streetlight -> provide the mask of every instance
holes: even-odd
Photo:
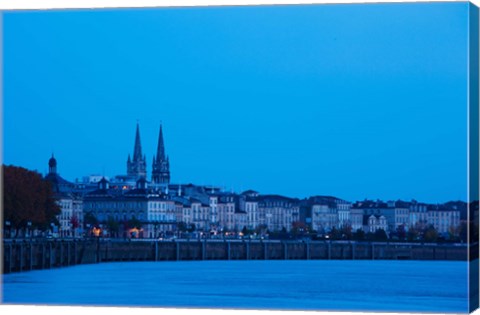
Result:
[[[90,228],[90,224],[86,223],[88,224],[86,224],[87,232],[86,236],[90,237],[91,236],[90,232],[91,234]]]
[[[8,237],[9,239],[11,236],[11,229],[10,225],[11,225],[10,221],[5,221],[5,226],[8,227],[8,232],[9,230]],[[6,229],[4,233],[4,237],[7,238],[6,235],[7,235],[6,233]]]
[[[27,229],[27,233],[30,238],[32,237],[31,233],[31,229],[32,223],[33,222],[29,221],[27,223],[28,228]]]
[[[154,221],[154,239],[157,239],[157,228],[159,223],[157,222],[159,221]]]
[[[51,234],[52,232],[52,238],[54,234],[54,228],[55,224],[52,222],[50,225],[52,230]]]

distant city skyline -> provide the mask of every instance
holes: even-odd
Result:
[[[263,194],[272,193],[301,198],[313,195],[332,195],[350,201],[372,199],[441,202],[466,199],[467,182],[467,41],[468,3],[413,3],[407,4],[336,5],[192,8],[84,11],[10,12],[4,14],[4,163],[16,165],[46,173],[50,156],[53,152],[58,162],[58,172],[70,181],[92,174],[113,176],[127,173],[127,156],[133,154],[136,124],[139,120],[142,147],[146,158],[148,179],[151,180],[152,158],[156,151],[159,127],[162,122],[166,151],[170,158],[171,182],[218,186],[237,191],[253,189]]]

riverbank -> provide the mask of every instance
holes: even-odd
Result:
[[[173,261],[196,260],[355,260],[443,260],[464,261],[468,260],[468,251],[469,247],[465,244],[436,244],[361,242],[339,241],[283,241],[265,240],[261,241],[181,240],[169,241],[147,240],[138,241],[111,239],[29,239],[25,240],[3,240],[3,273],[46,269],[76,265],[118,261]],[[478,258],[471,254],[470,259]]]

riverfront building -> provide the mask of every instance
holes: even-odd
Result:
[[[459,226],[460,218],[460,212],[454,207],[448,207],[448,205],[429,205],[429,211],[427,211],[427,221],[434,226],[438,233],[455,233],[455,229]]]
[[[330,196],[315,196],[308,199],[307,204],[311,206],[312,212],[312,229],[320,232],[321,233],[328,233],[334,228],[340,228],[351,225],[350,216],[350,212],[351,204],[348,202],[338,198]]]
[[[76,190],[75,184],[68,181],[61,177],[57,171],[57,160],[52,153],[52,157],[48,160],[49,171],[45,178],[46,181],[50,182],[53,191],[58,205],[59,205],[61,211],[57,218],[59,225],[58,227],[52,223],[51,229],[53,234],[63,237],[79,237],[82,233],[81,228],[83,225],[83,198]]]
[[[277,195],[258,195],[258,216],[260,225],[264,225],[269,231],[279,231],[283,229],[290,231],[293,223],[299,220],[299,201],[300,200]]]

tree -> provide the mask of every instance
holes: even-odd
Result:
[[[356,240],[364,240],[365,238],[365,232],[361,229],[357,229],[357,230],[353,235],[353,239]]]
[[[458,229],[458,234],[461,242],[467,242],[468,230],[468,225],[466,221],[462,221],[459,226]],[[470,224],[471,229],[474,228],[473,221],[471,225]]]
[[[375,240],[374,237],[374,233],[371,232],[367,232],[365,235],[365,239],[370,241],[374,241]]]
[[[255,233],[258,235],[262,235],[266,233],[267,229],[267,225],[263,224],[258,225],[255,229]]]
[[[307,229],[307,227],[305,223],[301,221],[294,221],[296,222],[292,222],[292,229],[291,231],[292,235],[297,236],[302,236],[306,233],[308,232]]]
[[[338,229],[336,227],[332,227],[332,228],[329,234],[330,234],[330,238],[334,240],[337,240],[341,239],[342,235],[342,232]]]
[[[403,224],[401,225],[399,225],[396,230],[397,235],[400,241],[401,240],[405,240],[406,236],[406,232],[405,225]]]
[[[413,241],[417,240],[419,233],[419,229],[415,226],[410,226],[406,235],[407,240],[409,241]]]
[[[373,237],[374,240],[379,241],[384,241],[388,239],[388,236],[386,232],[382,229],[377,229],[374,234]]]
[[[458,227],[451,225],[448,230],[448,240],[450,241],[454,241],[458,239],[458,235],[459,230]]]
[[[177,225],[177,229],[181,232],[186,232],[187,230],[187,225],[186,223],[182,221],[183,222],[179,222]]]
[[[142,226],[142,224],[140,220],[139,220],[134,216],[129,220],[128,221],[128,226],[131,228],[135,228],[140,229]]]
[[[14,229],[27,227],[27,222],[31,222],[33,227],[43,230],[47,230],[51,222],[59,224],[56,216],[60,214],[61,210],[56,202],[54,194],[49,182],[45,181],[39,173],[20,167],[3,165],[4,185],[4,220],[10,222]]]
[[[425,230],[424,235],[424,240],[427,242],[436,242],[438,238],[438,233],[434,227],[435,226],[431,225]]]
[[[88,224],[93,227],[98,225],[98,220],[94,215],[92,212],[86,212],[84,216],[84,223],[87,224]]]
[[[75,229],[79,227],[79,221],[76,215],[73,215],[70,221],[71,224],[73,229]]]
[[[345,224],[342,227],[341,231],[342,237],[343,238],[348,240],[352,239],[353,234],[352,233],[352,229],[351,225]]]
[[[110,236],[114,236],[112,237],[118,236],[119,224],[120,223],[111,216],[109,216],[107,221],[106,224],[108,230],[110,234]]]
[[[72,227],[73,230],[73,234],[74,238],[76,236],[75,232],[76,230],[79,226],[79,221],[76,215],[73,215],[70,221],[70,223]]]
[[[191,233],[195,231],[196,229],[196,225],[192,223],[190,224],[188,224],[187,229],[188,232]]]
[[[248,231],[246,226],[244,226],[241,232],[243,235],[247,235],[248,233]]]

